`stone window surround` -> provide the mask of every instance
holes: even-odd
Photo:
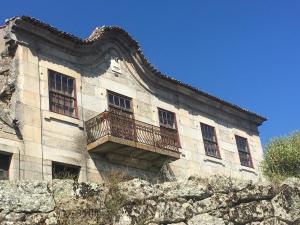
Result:
[[[42,96],[46,96],[48,101],[43,103],[45,108],[44,110],[43,108],[43,119],[44,119],[50,122],[51,121],[57,121],[67,123],[77,126],[81,129],[85,128],[84,127],[84,123],[81,118],[80,115],[80,102],[77,102],[77,117],[72,117],[50,111],[49,86],[49,80],[48,71],[52,71],[60,73],[69,77],[73,78],[75,82],[76,83],[75,88],[76,99],[78,100],[78,96],[77,96],[80,92],[81,83],[80,79],[70,71],[67,71],[63,68],[50,65],[44,65],[40,67],[44,69],[44,70],[41,74],[41,75],[45,74],[46,75],[44,79],[46,78],[46,87],[41,93]]]
[[[12,156],[11,157],[10,165],[9,170],[9,180],[20,180],[20,159],[21,149],[18,147],[6,144],[4,144],[0,143],[0,153],[8,155]]]
[[[49,111],[43,111],[43,117],[44,119],[49,121],[54,120],[64,122],[66,122],[73,125],[77,126],[82,129],[83,129],[84,125],[82,120],[75,118],[74,118],[64,115]]]

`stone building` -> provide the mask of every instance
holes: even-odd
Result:
[[[107,171],[114,170],[124,171],[130,175],[154,179],[165,176],[169,177],[184,178],[192,175],[209,176],[213,174],[219,174],[248,179],[256,179],[260,178],[259,163],[264,158],[258,128],[266,119],[263,117],[172,78],[155,69],[144,56],[137,42],[123,29],[116,27],[98,27],[88,38],[83,40],[30,17],[23,16],[9,19],[0,28],[0,106],[0,179],[22,180],[27,179],[47,180],[69,176],[73,176],[81,181],[101,182]]]

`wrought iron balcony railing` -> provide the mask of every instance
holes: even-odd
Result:
[[[92,143],[103,137],[107,136],[111,136],[127,140],[136,142],[147,145],[152,146],[159,148],[179,152],[179,143],[177,131],[164,128],[145,123],[134,119],[126,115],[117,113],[112,111],[106,111],[92,118],[86,122],[87,140],[88,144]]]

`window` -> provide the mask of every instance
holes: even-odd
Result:
[[[247,139],[236,135],[235,137],[238,150],[240,161],[240,162],[242,166],[253,167],[250,151]]]
[[[172,112],[166,110],[160,109],[158,109],[159,118],[160,126],[167,127],[165,128],[177,129],[176,124],[175,118],[175,114]]]
[[[9,178],[9,169],[11,160],[11,156],[10,155],[0,154],[0,180],[8,180]]]
[[[163,143],[167,143],[172,142],[172,144],[174,144],[178,147],[180,147],[181,146],[179,136],[177,129],[175,113],[162,109],[158,108],[158,111],[160,126],[161,135]]]
[[[77,181],[79,176],[80,168],[80,167],[72,165],[65,164],[54,162],[52,162],[52,178],[55,179],[72,179]]]
[[[201,128],[204,145],[206,155],[218,158],[222,158],[220,156],[219,149],[217,141],[216,133],[215,132],[215,128],[211,126],[201,123]]]
[[[77,104],[75,86],[75,79],[71,77],[62,74],[51,70],[49,70],[49,103],[50,111],[72,117],[78,117],[77,112]]]
[[[111,92],[108,92],[108,96],[109,106],[115,108],[127,111],[132,111],[131,103],[131,99],[127,97]]]

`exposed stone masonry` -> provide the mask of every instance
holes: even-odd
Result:
[[[155,225],[161,224],[170,225],[220,225],[224,224],[237,225],[278,225],[295,225],[300,224],[300,179],[289,179],[277,186],[267,183],[258,183],[254,184],[250,182],[234,180],[223,177],[213,177],[207,180],[193,177],[184,181],[168,182],[160,184],[152,184],[143,180],[136,179],[121,183],[115,186],[101,184],[77,183],[70,180],[55,180],[51,182],[19,182],[13,183],[6,181],[0,181],[0,224],[102,224],[125,225],[133,224],[140,225],[144,224]]]
[[[16,52],[17,46],[16,42],[9,38],[9,34],[5,34],[4,38],[5,40],[5,49],[0,54],[0,116],[1,122],[3,122],[10,127],[13,128],[18,126],[18,121],[14,117],[14,110],[16,106],[16,98],[15,94],[16,86],[16,78],[14,62],[14,57]]]

